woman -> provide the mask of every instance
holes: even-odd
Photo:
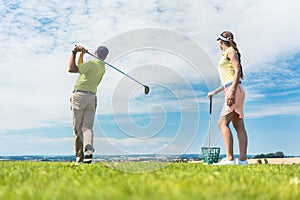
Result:
[[[243,107],[244,105],[245,93],[241,83],[241,79],[243,79],[243,72],[241,64],[241,55],[234,40],[233,34],[229,31],[225,31],[218,37],[217,41],[219,41],[221,51],[223,51],[221,59],[218,66],[219,72],[220,77],[222,85],[218,88],[212,92],[208,92],[208,97],[211,98],[223,90],[225,94],[225,101],[219,118],[218,125],[221,131],[224,143],[226,150],[226,158],[222,159],[219,163],[216,163],[216,165],[234,165],[232,164],[244,165],[248,164],[247,159],[247,143],[248,141],[243,118],[244,118],[244,111]],[[233,148],[233,138],[232,133],[230,127],[230,122],[232,122],[233,126],[237,133],[240,154],[238,158],[234,161]]]

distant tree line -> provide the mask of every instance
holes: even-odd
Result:
[[[255,159],[262,158],[284,158],[285,156],[283,152],[281,151],[277,151],[279,152],[264,154],[258,154],[252,157]]]

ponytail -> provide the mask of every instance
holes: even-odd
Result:
[[[233,39],[230,38],[229,42],[230,46],[232,46],[235,51],[237,52],[239,64],[240,64],[241,74],[241,79],[243,79],[243,75],[244,77],[243,72],[241,61],[241,55],[238,49],[236,44],[233,40]]]

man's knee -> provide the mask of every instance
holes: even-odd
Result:
[[[93,127],[89,125],[90,126],[86,126],[82,127],[82,133],[84,134],[93,132]]]

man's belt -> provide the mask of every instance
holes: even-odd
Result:
[[[89,91],[79,90],[73,90],[73,93],[80,92],[90,94],[96,95],[97,94]]]

